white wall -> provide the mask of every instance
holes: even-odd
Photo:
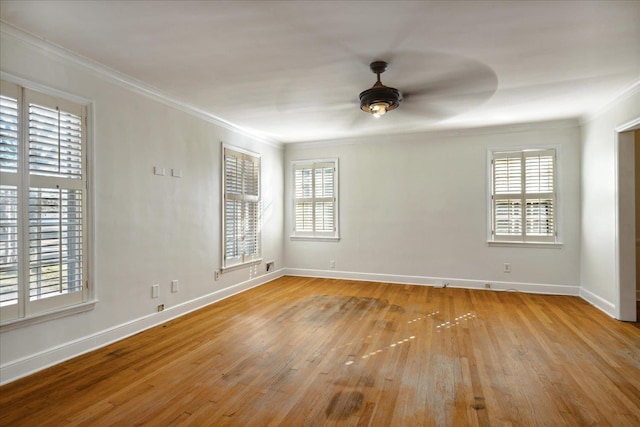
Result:
[[[337,242],[293,241],[285,237],[285,263],[290,273],[305,275],[323,275],[426,284],[441,282],[468,287],[483,287],[487,281],[495,287],[554,293],[577,293],[579,282],[580,220],[580,180],[579,129],[577,121],[547,123],[454,132],[395,136],[382,136],[323,144],[287,145],[285,153],[285,200],[290,201],[292,183],[290,165],[292,160],[339,157],[339,175],[341,241]],[[562,197],[562,248],[539,248],[487,247],[488,148],[528,147],[553,144],[559,148],[559,180]],[[292,206],[285,207],[285,233],[292,229]],[[503,273],[503,263],[511,263],[512,273]],[[335,260],[335,271],[329,268],[330,260]]]
[[[2,71],[16,77],[91,100],[93,107],[93,122],[95,206],[95,267],[92,284],[97,287],[98,304],[91,311],[17,329],[3,330],[0,334],[0,380],[4,382],[133,333],[166,319],[277,276],[272,273],[266,276],[264,263],[256,270],[245,268],[222,275],[220,281],[214,281],[214,271],[221,266],[220,196],[221,141],[260,153],[262,157],[262,185],[264,205],[262,245],[264,259],[275,261],[277,269],[283,267],[283,149],[277,145],[263,143],[135,92],[128,87],[57,54],[55,50],[23,41],[3,32],[0,47]],[[160,283],[160,298],[151,299],[151,284]],[[169,172],[165,177],[152,174],[154,166],[165,167]],[[170,293],[170,281],[179,279],[179,293]],[[181,168],[182,178],[171,178],[170,168]],[[167,309],[157,314],[156,306],[163,303]]]
[[[616,192],[617,138],[616,127],[640,116],[640,92],[636,90],[628,96],[610,106],[605,111],[583,124],[581,149],[582,157],[582,223],[581,264],[580,280],[581,284],[581,295],[611,315],[618,317],[618,260],[616,252],[617,240],[616,206],[617,202]],[[633,179],[632,173],[628,178],[630,183]]]

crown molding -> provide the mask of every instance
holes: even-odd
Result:
[[[12,37],[39,50],[48,55],[71,62],[87,70],[95,76],[161,103],[223,128],[277,148],[284,147],[281,142],[266,136],[258,131],[242,127],[196,107],[168,96],[159,89],[155,87],[142,82],[132,77],[70,50],[12,25],[0,19],[0,33],[3,37],[7,36]]]
[[[584,115],[580,119],[580,125],[582,126],[594,120],[611,109],[617,104],[623,101],[640,92],[640,76],[636,81],[627,88],[617,95],[607,103],[595,110]]]

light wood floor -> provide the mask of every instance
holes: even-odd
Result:
[[[640,325],[615,321],[576,297],[537,295],[334,280],[285,277],[117,343],[0,388],[0,422],[1,426],[80,425],[103,426],[131,426],[141,424],[156,426],[190,425],[195,426],[315,426],[334,425],[373,426],[501,426],[506,425],[537,426],[640,426]]]

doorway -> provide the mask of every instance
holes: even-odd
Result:
[[[640,236],[640,220],[640,213],[636,205],[640,205],[640,199],[636,197],[636,181],[640,179],[637,175],[636,170],[640,170],[640,162],[636,161],[636,156],[640,157],[640,117],[616,128],[617,135],[616,140],[616,200],[616,267],[617,271],[616,284],[616,318],[620,320],[635,322],[637,318],[636,302],[639,294],[637,281],[638,261],[636,248],[638,240],[636,232]]]

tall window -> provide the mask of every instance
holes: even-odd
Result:
[[[260,156],[235,148],[223,146],[223,203],[224,207],[223,216],[223,268],[259,261],[261,253],[260,198]]]
[[[313,161],[293,162],[294,194],[294,232],[293,237],[338,239],[339,235],[338,222],[338,200],[337,196],[338,174],[338,159]]]
[[[556,181],[555,177],[556,153],[554,149],[548,150],[530,150],[506,152],[494,152],[492,158],[492,241],[543,242],[555,242],[557,234]]]
[[[31,317],[38,314],[81,303],[87,299],[87,264],[86,107],[78,104],[46,95],[2,81],[0,95],[0,307],[2,321]]]

